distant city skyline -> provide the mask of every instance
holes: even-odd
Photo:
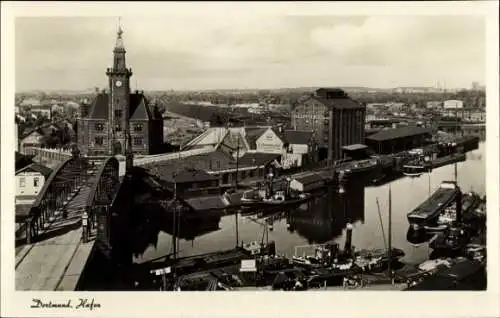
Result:
[[[414,87],[470,88],[473,81],[485,85],[485,20],[479,16],[262,16],[256,14],[242,18],[214,19],[207,15],[164,19],[123,17],[124,41],[127,52],[127,63],[133,70],[132,89],[151,90],[274,89],[284,88],[329,86],[383,88]],[[16,91],[79,91],[108,86],[105,71],[112,63],[112,54],[118,21],[117,17],[25,17],[15,19]]]

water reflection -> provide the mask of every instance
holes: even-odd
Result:
[[[333,187],[328,188],[325,193],[309,202],[294,210],[290,211],[287,220],[288,230],[292,233],[296,231],[300,236],[306,238],[309,244],[317,243],[321,244],[331,241],[340,236],[347,223],[354,223],[358,221],[364,222],[364,185],[359,183],[351,182],[345,186],[345,193],[340,193]]]
[[[269,232],[269,240],[275,240],[278,253],[292,256],[295,247],[313,242],[322,243],[331,240],[342,245],[345,239],[345,222],[354,222],[353,245],[361,249],[381,248],[385,247],[376,200],[380,202],[380,212],[386,234],[388,230],[388,185],[364,188],[360,181],[355,180],[346,185],[346,196],[343,204],[339,195],[332,189],[327,190],[308,206],[304,205],[290,211],[256,211],[256,217],[263,219],[273,218],[273,230]],[[454,166],[450,165],[433,170],[430,176],[425,174],[418,178],[401,178],[391,182],[392,192],[392,245],[406,252],[405,262],[416,263],[426,260],[430,252],[426,239],[418,236],[408,239],[408,221],[405,215],[429,197],[429,188],[433,191],[445,180],[454,180]],[[213,226],[213,231],[197,237],[192,241],[180,240],[180,256],[186,256],[233,248],[237,242],[261,241],[265,228],[261,225],[240,216],[228,215],[221,217],[217,231]],[[469,153],[467,161],[458,163],[458,183],[464,191],[472,190],[481,194],[485,194],[485,144],[481,143],[478,149]],[[158,223],[149,225],[153,230],[157,246],[150,245],[136,262],[142,262],[172,252],[171,229],[169,222],[165,221],[164,230],[157,231],[160,222],[153,218],[152,222]],[[140,236],[134,236],[134,239],[140,240]]]

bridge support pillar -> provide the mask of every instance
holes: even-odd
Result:
[[[32,240],[31,229],[32,225],[32,219],[30,218],[25,221],[26,243],[27,244],[31,244]]]

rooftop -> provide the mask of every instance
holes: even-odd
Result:
[[[314,173],[311,174],[307,175],[294,178],[294,179],[303,184],[308,184],[325,181],[326,180],[319,175]]]
[[[376,141],[383,141],[402,138],[407,137],[426,134],[431,134],[432,130],[429,128],[420,127],[416,126],[405,126],[392,129],[384,130],[366,137],[366,139]]]
[[[141,120],[158,119],[157,115],[153,111],[149,109],[148,102],[144,94],[138,92],[136,93],[130,93],[130,109],[129,118],[132,119]],[[90,109],[87,118],[92,119],[108,119],[108,109],[109,93],[99,93],[93,101],[89,109]]]
[[[32,163],[15,172],[17,176],[17,174],[23,172],[37,172],[41,173],[46,179],[52,172],[52,169],[37,163]]]
[[[362,144],[353,144],[351,145],[344,146],[341,148],[345,150],[352,151],[363,150],[369,148],[366,145]]]
[[[308,144],[312,138],[313,134],[313,131],[307,131],[289,130],[285,130],[284,135],[285,139],[291,144],[302,144],[300,145]]]

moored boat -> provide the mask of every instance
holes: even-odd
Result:
[[[460,190],[459,189],[455,182],[448,181],[444,181],[436,191],[425,201],[407,215],[409,223],[413,225],[420,226],[425,224],[438,218],[439,214],[447,208],[456,198]]]

